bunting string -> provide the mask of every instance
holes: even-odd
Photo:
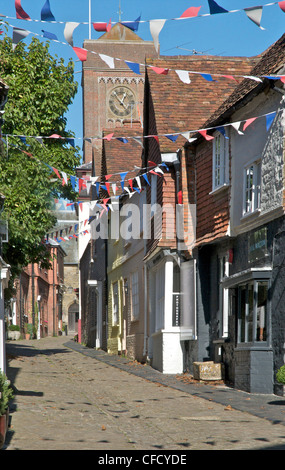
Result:
[[[203,129],[187,130],[182,130],[178,132],[174,133],[158,134],[155,135],[119,136],[114,137],[114,133],[111,133],[104,137],[94,136],[96,137],[63,137],[58,134],[53,134],[49,136],[37,136],[13,134],[4,134],[1,136],[6,138],[13,137],[18,137],[25,145],[27,137],[35,140],[42,144],[44,139],[60,139],[64,140],[69,144],[74,146],[74,140],[80,140],[87,141],[91,143],[94,140],[105,140],[109,141],[113,140],[117,140],[125,144],[129,143],[130,140],[134,140],[136,142],[140,142],[144,139],[151,138],[155,138],[159,140],[162,136],[172,141],[176,141],[179,136],[183,136],[187,141],[192,140],[191,136],[198,134],[198,133],[212,131],[216,129],[220,130],[221,126],[215,126]],[[229,123],[225,123],[222,127],[228,127],[233,126],[235,129],[242,124],[241,123],[265,117],[267,121],[268,120],[275,119],[276,111],[264,114],[250,118],[247,120],[243,120],[236,122]],[[137,168],[137,170],[144,170],[144,168]],[[7,142],[2,139],[5,145]],[[120,172],[116,174],[120,174]]]
[[[251,76],[251,75],[232,74],[212,73],[210,74],[204,71],[183,70],[167,68],[157,67],[142,63],[138,63],[123,59],[113,57],[73,45],[73,32],[79,23],[70,23],[65,27],[64,34],[67,42],[60,41],[54,34],[42,30],[43,35],[24,29],[16,27],[11,24],[10,25],[13,29],[13,34],[12,41],[14,50],[20,40],[27,38],[26,37],[30,34],[67,46],[71,47],[81,62],[87,61],[87,54],[90,53],[98,55],[111,69],[115,69],[115,61],[124,62],[128,67],[132,71],[136,74],[141,75],[141,68],[144,69],[146,67],[158,74],[162,75],[166,75],[171,71],[175,71],[182,82],[186,84],[191,84],[190,75],[192,74],[199,75],[208,82],[216,83],[213,77],[232,80],[243,79],[247,79],[260,82],[264,79],[280,80],[285,83],[285,75],[278,75],[274,74],[270,75]],[[285,11],[285,0],[284,1],[284,13]]]
[[[125,20],[120,23],[133,30],[137,30],[139,25],[139,24],[156,22],[177,21],[202,17],[208,17],[215,14],[224,13],[228,14],[232,13],[245,12],[250,19],[255,22],[255,16],[254,12],[258,11],[263,8],[278,5],[283,12],[285,11],[285,1],[278,1],[256,6],[243,8],[241,9],[227,10],[219,5],[213,0],[208,0],[209,8],[209,13],[199,14],[201,7],[191,7],[187,9],[178,17],[163,19],[150,19],[142,20],[140,15],[136,20]],[[32,18],[25,12],[21,6],[21,0],[15,0],[16,17],[1,14],[0,16],[5,18],[14,20],[19,19],[39,23],[62,24],[66,24],[66,21],[56,21],[50,9],[49,0],[47,0],[41,11],[41,19],[36,19]],[[105,31],[117,22],[110,19],[109,22],[94,22],[92,23],[95,30],[100,32]],[[89,25],[89,21],[77,22],[78,25]]]

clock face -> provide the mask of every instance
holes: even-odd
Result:
[[[135,102],[135,98],[133,92],[128,88],[120,86],[113,89],[110,95],[109,101],[109,105],[110,109],[116,116],[121,117],[125,117],[132,114],[134,111]]]

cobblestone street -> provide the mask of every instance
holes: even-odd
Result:
[[[157,452],[177,451],[187,454],[192,450],[285,450],[285,399],[277,396],[255,396],[234,390],[222,385],[187,384],[177,377],[164,376],[151,368],[123,358],[111,356],[101,351],[86,348],[64,336],[28,341],[24,340],[7,342],[8,376],[15,388],[15,396],[10,409],[10,425],[3,450],[69,450],[128,451],[139,450]]]

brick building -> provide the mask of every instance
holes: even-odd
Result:
[[[186,154],[195,160],[197,213],[197,238],[193,253],[197,266],[197,339],[189,346],[188,366],[191,371],[193,361],[213,360],[224,363],[226,376],[237,388],[254,393],[280,393],[281,388],[276,382],[275,373],[284,362],[284,260],[282,254],[284,250],[284,76],[281,82],[285,64],[285,35],[261,55],[248,75],[255,77],[266,77],[260,81],[244,79],[230,96],[201,127],[210,129],[211,142],[197,136],[195,143],[187,145]],[[254,118],[250,125],[246,126],[247,120]]]
[[[13,314],[14,314],[13,323],[19,325],[22,335],[27,329],[28,324],[33,325],[36,337],[41,337],[57,335],[61,328],[62,312],[62,300],[64,277],[64,262],[65,252],[59,244],[53,244],[49,246],[51,261],[51,269],[46,270],[37,264],[29,264],[22,272],[15,282],[16,294],[16,299]]]
[[[144,104],[144,136],[153,136],[144,139],[143,167],[149,161],[156,163],[166,162],[169,168],[163,179],[158,179],[156,187],[147,188],[147,201],[152,204],[157,203],[163,208],[168,207],[168,211],[163,212],[161,226],[157,234],[152,226],[153,237],[147,242],[144,260],[146,273],[145,289],[148,300],[148,309],[147,354],[153,366],[165,373],[178,373],[184,370],[192,340],[196,338],[195,301],[195,261],[187,247],[192,242],[194,214],[187,212],[188,206],[197,202],[194,158],[184,153],[184,143],[189,140],[189,131],[201,128],[204,122],[234,89],[237,82],[224,77],[214,83],[197,72],[213,74],[218,70],[221,75],[248,73],[256,59],[232,57],[199,56],[183,57],[170,56],[157,59],[147,59],[146,63],[150,66],[155,66],[165,70],[169,70],[167,74],[159,74],[147,67]],[[177,233],[176,228],[181,225],[177,218],[184,216],[179,212],[182,201],[185,209],[184,213],[189,221],[189,240]],[[191,83],[186,83],[179,78],[175,70],[190,70],[196,72],[191,77]]]
[[[84,163],[78,170],[78,175],[101,179],[105,174],[127,171],[135,164],[141,166],[141,155],[137,156],[137,150],[141,146],[133,141],[135,152],[133,156],[127,151],[122,142],[103,140],[103,137],[115,131],[121,136],[142,133],[141,122],[143,111],[144,77],[145,73],[144,66],[140,66],[140,74],[135,74],[124,61],[132,61],[144,64],[146,56],[157,56],[153,42],[144,41],[135,33],[123,25],[118,23],[109,31],[96,40],[84,40],[84,47],[88,50],[87,59],[83,64],[82,80],[83,94],[84,150]],[[88,345],[107,349],[108,329],[107,305],[108,301],[107,256],[107,239],[98,238],[95,242],[91,237],[92,227],[90,226],[89,234],[79,240],[80,298],[79,329],[79,341],[85,341]],[[91,189],[88,195],[86,187],[79,195],[80,200],[84,202],[78,215],[81,221],[93,218],[93,225],[99,209],[91,201],[99,198],[103,193],[97,194],[95,185],[91,185]],[[115,68],[109,67],[99,54],[117,58]],[[104,220],[105,213],[100,219],[102,225]]]

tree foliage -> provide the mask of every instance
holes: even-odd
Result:
[[[0,78],[9,86],[8,99],[5,108],[0,157],[0,192],[6,196],[3,216],[9,221],[9,244],[3,244],[3,257],[11,266],[14,275],[30,262],[40,262],[48,266],[49,261],[47,248],[40,241],[53,226],[55,221],[51,208],[51,203],[54,198],[63,197],[73,201],[76,195],[70,183],[63,185],[51,168],[52,167],[71,175],[80,161],[79,148],[71,146],[65,139],[35,139],[39,136],[47,137],[55,133],[63,137],[75,137],[72,133],[66,129],[67,121],[65,114],[77,91],[78,84],[74,80],[74,65],[71,58],[66,66],[63,59],[51,56],[49,49],[49,42],[43,43],[34,37],[28,46],[20,42],[13,51],[11,38],[6,35],[0,43]],[[15,136],[25,136],[25,139]]]

